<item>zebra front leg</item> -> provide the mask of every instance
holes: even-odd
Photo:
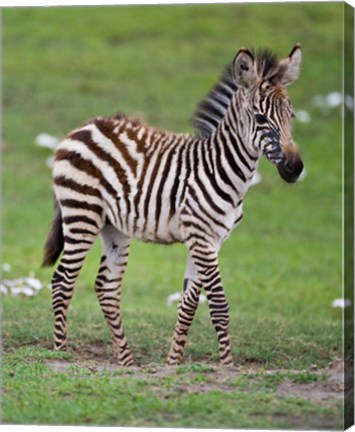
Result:
[[[96,281],[95,288],[99,301],[101,309],[104,315],[110,331],[116,350],[119,364],[123,366],[130,366],[134,363],[132,355],[128,346],[121,321],[120,306],[121,284],[124,272],[127,264],[130,239],[126,237],[111,225],[106,225],[101,232],[103,247],[103,254],[100,267]]]
[[[217,250],[208,244],[196,242],[191,245],[190,250],[190,254],[197,271],[199,279],[206,292],[210,312],[211,320],[217,334],[220,360],[222,365],[232,367],[233,363],[228,332],[229,318],[229,307],[223,290],[218,263],[218,257]]]
[[[190,256],[188,256],[185,273],[183,293],[180,299],[178,307],[178,316],[174,333],[167,360],[168,365],[175,365],[180,364],[183,356],[184,349],[189,329],[193,320],[198,304],[200,293],[202,287],[198,280],[196,270]]]

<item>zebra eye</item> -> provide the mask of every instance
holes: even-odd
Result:
[[[293,112],[292,111],[291,118],[293,119],[297,118],[296,117],[295,113]]]
[[[255,115],[256,121],[259,125],[261,125],[267,123],[267,118],[263,115],[258,113],[258,114]]]

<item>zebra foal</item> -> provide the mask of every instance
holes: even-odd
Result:
[[[122,114],[112,117],[97,117],[72,132],[57,146],[53,171],[53,187],[56,201],[55,214],[45,248],[43,265],[53,265],[63,251],[60,262],[52,278],[52,302],[54,313],[54,349],[65,349],[67,336],[67,311],[73,292],[75,282],[88,251],[99,234],[102,240],[103,252],[95,287],[99,302],[111,333],[119,364],[125,366],[134,364],[123,330],[120,312],[121,283],[128,259],[128,252],[131,239],[136,238],[144,241],[167,244],[181,242],[186,245],[188,252],[183,291],[178,308],[178,317],[167,361],[170,365],[181,363],[187,334],[196,310],[201,289],[205,288],[211,319],[217,335],[221,364],[229,367],[233,364],[228,333],[229,311],[222,285],[218,263],[218,253],[222,243],[242,219],[243,197],[256,170],[259,158],[264,156],[277,167],[281,177],[288,182],[295,182],[301,173],[303,164],[291,136],[292,107],[284,87],[298,78],[301,61],[301,45],[296,45],[288,57],[280,61],[270,50],[252,51],[242,48],[214,87],[198,107],[194,119],[195,135],[184,135],[157,130]]]

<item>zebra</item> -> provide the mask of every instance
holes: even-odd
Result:
[[[193,121],[195,134],[183,134],[159,130],[122,113],[107,117],[96,117],[70,132],[56,147],[53,171],[53,188],[55,199],[55,212],[44,250],[43,266],[52,266],[62,256],[52,278],[52,305],[54,313],[54,349],[61,350],[67,347],[67,313],[76,280],[86,255],[97,237],[101,236],[103,251],[95,286],[99,303],[111,333],[118,365],[131,366],[134,362],[122,325],[120,310],[121,283],[128,260],[129,247],[132,238],[163,244],[184,243],[188,252],[182,292],[175,329],[167,359],[169,365],[181,364],[187,335],[195,313],[202,288],[206,291],[211,319],[217,336],[220,364],[227,367],[233,366],[228,328],[229,322],[229,307],[223,289],[218,262],[218,254],[223,242],[243,218],[243,199],[262,155],[276,166],[282,179],[291,184],[298,179],[303,169],[303,163],[291,134],[292,106],[285,88],[298,78],[301,64],[301,46],[297,43],[288,56],[280,61],[272,51],[266,48],[256,50],[240,49],[231,64],[227,66],[217,83],[197,107]]]

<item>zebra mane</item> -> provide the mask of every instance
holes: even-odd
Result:
[[[192,124],[195,130],[196,135],[200,138],[207,138],[216,130],[226,111],[230,103],[232,98],[238,87],[234,81],[232,73],[232,64],[228,64],[225,68],[219,80],[202,101],[198,104],[192,120]],[[268,49],[251,50],[256,63],[256,69],[259,76],[263,78],[268,77],[277,72],[278,62],[277,56]]]
[[[194,126],[196,134],[201,138],[208,138],[217,128],[224,115],[237,88],[232,75],[232,65],[228,64],[225,68],[219,80],[210,91],[207,95],[198,105],[192,120],[192,125]]]

